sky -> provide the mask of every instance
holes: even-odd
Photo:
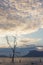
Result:
[[[0,0],[0,47],[8,47],[6,46],[10,47],[9,46],[7,43],[6,36],[8,36],[9,43],[10,43],[12,47],[14,43],[14,39],[13,36],[14,36],[18,39],[16,40],[17,42],[17,46],[22,46],[34,44],[35,45],[43,45],[43,0]]]

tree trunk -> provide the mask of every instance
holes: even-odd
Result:
[[[12,62],[13,64],[14,62],[14,55],[15,57],[14,53],[15,55],[14,50],[13,51]]]

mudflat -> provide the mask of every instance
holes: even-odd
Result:
[[[0,58],[0,65],[43,65],[43,57],[32,57],[26,58],[20,57],[22,58],[14,58],[14,63],[12,63],[12,58]]]

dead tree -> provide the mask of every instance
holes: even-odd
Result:
[[[15,50],[17,45],[16,38],[17,37],[13,36],[14,40],[14,45],[13,49],[9,42],[8,37],[7,35],[6,37],[7,43],[11,49],[12,51],[12,62],[14,63],[15,54]]]

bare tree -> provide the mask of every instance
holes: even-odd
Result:
[[[13,49],[9,42],[8,37],[7,35],[6,37],[7,43],[11,49],[13,54],[12,55],[12,61],[14,64],[15,52],[15,51],[17,44],[16,40],[17,40],[16,36],[13,36],[14,40],[14,45]]]

